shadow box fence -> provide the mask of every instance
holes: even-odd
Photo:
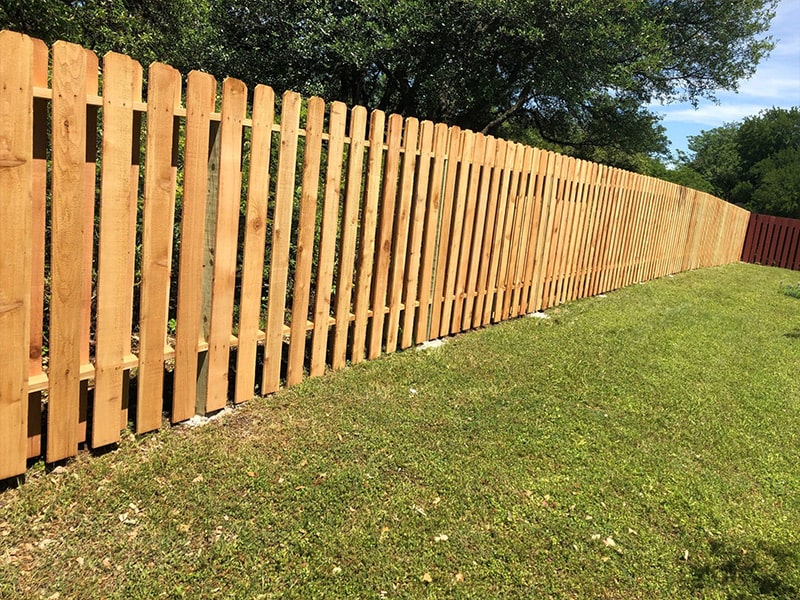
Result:
[[[800,271],[800,219],[796,219],[751,213],[743,247],[742,261],[769,266],[773,266]]]
[[[448,126],[286,92],[280,99],[262,84],[250,91],[239,80],[227,79],[220,85],[208,74],[192,71],[185,80],[169,65],[154,63],[145,76],[139,63],[113,52],[101,60],[80,46],[58,41],[52,48],[19,33],[0,32],[0,469],[0,480],[26,472],[27,459],[43,455],[49,463],[75,455],[82,444],[94,449],[117,442],[125,426],[144,433],[161,427],[165,415],[175,423],[296,384],[304,378],[438,338],[679,271],[739,261],[750,213],[706,194],[652,178]]]

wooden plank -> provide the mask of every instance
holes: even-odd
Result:
[[[325,101],[319,97],[313,97],[308,100],[307,108],[305,144],[301,199],[297,241],[296,261],[287,373],[287,385],[291,386],[300,382],[303,378],[306,343],[306,327],[309,311],[317,210],[322,144],[323,123],[325,115]]]
[[[585,287],[584,297],[594,296],[597,292],[603,267],[603,258],[605,250],[605,244],[609,228],[611,203],[610,186],[614,173],[613,168],[602,166],[598,193],[598,213],[599,219],[597,230],[590,257],[590,274]]]
[[[321,376],[325,371],[327,348],[329,331],[333,280],[335,261],[336,240],[338,227],[338,212],[340,204],[347,114],[347,106],[340,102],[333,102],[330,109],[329,126],[328,156],[321,229],[318,273],[314,311],[310,376]]]
[[[461,129],[456,126],[449,129],[447,157],[443,192],[440,209],[441,213],[438,232],[438,242],[436,246],[436,252],[433,290],[430,311],[430,340],[442,336],[442,313],[447,267],[447,250],[449,246],[453,215],[453,208],[455,193],[456,175],[461,153]]]
[[[51,281],[49,381],[47,461],[51,462],[71,456],[77,453],[79,411],[82,322],[82,298],[83,236],[78,234],[83,225],[86,136],[86,53],[80,46],[58,41],[53,47],[53,102],[52,106],[53,148],[51,250]]]
[[[603,267],[601,279],[598,289],[598,293],[602,293],[612,289],[611,286],[616,254],[616,249],[618,242],[618,238],[621,234],[623,209],[623,180],[626,176],[625,172],[615,169],[610,191],[611,195],[611,216],[609,223],[608,236],[604,248]]]
[[[532,178],[531,185],[533,189],[530,195],[533,208],[528,236],[527,253],[525,264],[524,280],[519,309],[520,314],[525,314],[529,311],[531,292],[534,280],[537,261],[540,260],[539,253],[539,243],[543,229],[543,187],[547,164],[547,156],[545,151],[535,149],[531,176]]]
[[[82,289],[80,357],[80,371],[94,368],[90,360],[90,342],[92,323],[93,272],[95,208],[97,162],[98,106],[86,103],[86,143],[84,163],[83,193],[84,203],[82,213],[82,227],[83,237],[81,285]],[[99,59],[93,52],[85,49],[86,63],[85,97],[97,95],[99,74]],[[88,381],[81,379],[80,386],[78,435],[77,441],[82,444],[87,438],[88,402]]]
[[[161,423],[163,400],[163,383],[169,287],[171,275],[172,243],[176,177],[175,108],[180,105],[181,89],[181,76],[174,68],[155,62],[148,71],[147,129],[142,247],[142,278],[140,308],[140,340],[136,428],[139,433],[158,429]]]
[[[497,321],[496,308],[497,304],[496,300],[499,291],[498,278],[499,269],[505,237],[505,224],[507,216],[508,196],[511,176],[516,155],[520,150],[520,144],[509,143],[505,149],[505,164],[497,163],[499,188],[497,194],[497,201],[493,224],[492,245],[490,249],[487,288],[483,310],[483,320],[482,325],[486,326],[492,321]]]
[[[497,139],[490,136],[484,139],[479,188],[475,199],[476,207],[475,221],[472,230],[471,253],[465,288],[465,296],[461,328],[466,329],[472,328],[475,315],[475,308],[480,293],[479,278],[483,248],[486,243],[485,237],[488,206],[492,175],[497,146]]]
[[[571,300],[585,297],[585,284],[588,274],[590,254],[594,243],[597,223],[597,210],[598,176],[601,165],[594,163],[590,163],[587,175],[585,198],[585,209],[584,234],[576,266],[577,272],[570,295]]]
[[[447,250],[447,266],[443,296],[440,336],[445,336],[458,330],[453,321],[453,310],[456,299],[456,283],[461,255],[462,235],[464,225],[470,170],[474,160],[475,142],[475,135],[471,130],[461,131],[461,159],[457,176],[457,182],[450,228],[450,242]],[[440,252],[446,250],[440,247]]]
[[[575,197],[575,213],[574,236],[569,252],[568,263],[568,276],[562,289],[561,302],[567,302],[572,301],[580,274],[580,265],[583,252],[586,246],[586,238],[588,207],[588,197],[591,192],[591,187],[589,179],[593,162],[580,161],[580,168],[577,175],[578,179],[578,187]]]
[[[138,181],[132,178],[133,101],[141,99],[142,70],[140,65],[128,57],[120,54],[109,53],[104,56],[103,99],[103,123],[100,224],[97,277],[97,298],[95,384],[92,423],[92,447],[98,447],[119,441],[125,379],[123,364],[131,353],[131,313],[127,311],[133,291],[136,206],[134,192],[138,187]]]
[[[430,339],[429,317],[431,313],[433,286],[433,281],[438,235],[438,228],[440,213],[448,137],[448,129],[446,125],[439,123],[434,126],[434,144],[428,196],[425,208],[425,220],[423,228],[423,235],[418,295],[419,303],[415,321],[415,343],[419,344]]]
[[[212,120],[210,124],[208,153],[206,191],[203,232],[203,247],[201,273],[200,334],[198,343],[195,412],[201,415],[205,414],[207,393],[209,359],[208,354],[208,340],[210,330],[213,276],[216,253],[216,233],[221,153],[221,129],[219,120]]]
[[[509,273],[512,290],[509,309],[509,317],[516,317],[520,315],[523,303],[522,296],[524,292],[526,269],[529,246],[532,240],[531,224],[534,214],[534,200],[536,177],[536,167],[538,163],[539,150],[526,146],[523,164],[523,172],[520,184],[520,200],[522,207],[522,213],[519,228],[514,230],[518,240],[516,244],[517,248],[513,253],[513,272]]]
[[[559,157],[553,177],[553,190],[552,225],[549,238],[548,249],[544,266],[546,271],[543,273],[541,309],[545,309],[551,307],[553,302],[552,298],[557,272],[557,259],[559,247],[563,235],[564,219],[564,199],[565,187],[569,185],[567,180],[569,165],[569,157]]]
[[[542,244],[541,249],[537,248],[537,254],[540,254],[539,264],[534,273],[534,281],[531,293],[530,309],[534,311],[541,310],[544,303],[544,296],[547,285],[547,273],[550,263],[550,249],[553,239],[553,230],[556,225],[556,209],[558,197],[558,176],[561,171],[562,156],[560,154],[550,153],[547,162],[547,172],[545,177],[543,197],[543,207],[545,220],[542,232]]]
[[[577,172],[579,164],[577,160],[571,157],[568,160],[568,170],[564,178],[561,194],[561,199],[563,206],[562,218],[559,230],[558,246],[556,253],[556,261],[550,289],[550,305],[557,305],[561,303],[561,291],[567,276],[567,256],[572,239],[575,205],[574,198],[578,187]]]
[[[210,412],[223,409],[228,401],[230,349],[237,261],[238,231],[241,198],[243,121],[247,107],[247,87],[240,80],[228,78],[223,82],[220,133],[220,159],[215,254],[213,274],[210,329],[208,340],[208,376],[205,411]]]
[[[45,282],[44,278],[46,217],[48,129],[49,103],[46,99],[33,98],[33,139],[31,233],[31,288],[30,305],[29,378],[39,377],[44,378],[42,357],[43,349],[43,318]],[[28,412],[28,458],[39,456],[42,451],[42,395],[41,390],[29,393]],[[49,50],[42,40],[33,40],[33,69],[32,78],[33,86],[47,87],[49,71]]]
[[[625,172],[621,188],[621,216],[619,220],[620,225],[619,232],[612,259],[612,271],[609,285],[609,289],[615,290],[621,287],[621,282],[631,228],[631,222],[634,212],[632,197],[632,184],[633,174],[629,172]]]
[[[467,194],[464,212],[460,249],[458,256],[458,266],[456,276],[451,331],[456,332],[471,328],[471,324],[464,326],[464,311],[468,296],[467,283],[471,261],[477,260],[478,250],[472,247],[476,221],[478,196],[486,153],[487,139],[483,134],[479,133],[474,136],[474,147],[470,170]]]
[[[350,141],[344,206],[342,212],[340,229],[339,262],[335,300],[335,325],[331,365],[333,369],[339,369],[345,366],[346,362],[348,335],[350,327],[351,304],[359,214],[362,192],[362,181],[366,133],[367,112],[364,107],[357,106],[351,111],[350,130]]]
[[[405,124],[402,144],[403,148],[402,166],[400,178],[399,200],[396,208],[393,235],[391,265],[389,280],[389,309],[385,345],[386,353],[394,352],[398,345],[401,309],[403,302],[403,291],[405,279],[405,272],[408,250],[408,243],[417,155],[417,144],[419,129],[419,121],[414,118],[407,118]],[[406,305],[405,310],[413,313],[413,306]]]
[[[403,121],[402,116],[393,113],[388,119],[387,143],[388,147],[384,168],[382,196],[375,252],[374,272],[371,297],[372,315],[367,356],[371,360],[380,355],[383,341],[387,291],[391,256],[395,206],[397,196],[401,141]]]
[[[375,255],[375,241],[383,167],[385,115],[382,111],[373,111],[370,118],[369,139],[370,146],[367,166],[366,185],[361,221],[361,234],[359,248],[357,276],[354,305],[354,321],[351,358],[353,364],[357,364],[364,360],[365,355],[368,318],[369,313]]]
[[[191,418],[194,414],[197,401],[198,353],[203,295],[203,262],[210,142],[211,114],[214,110],[217,84],[213,76],[193,70],[188,76],[186,98],[185,158],[178,283],[175,354],[174,387],[171,420],[175,423]]]
[[[516,194],[516,200],[515,215],[511,231],[511,239],[505,286],[502,314],[504,320],[518,315],[519,299],[519,290],[522,268],[520,264],[521,259],[525,254],[527,239],[525,230],[529,225],[530,212],[531,204],[528,199],[528,191],[533,155],[533,148],[525,146],[522,158],[521,169]]]
[[[402,331],[401,348],[407,348],[411,345],[414,338],[414,326],[416,314],[415,305],[418,299],[417,295],[419,284],[424,228],[426,217],[426,207],[428,203],[431,166],[432,161],[434,126],[431,121],[422,121],[420,130],[419,154],[413,199],[412,220],[409,243],[408,264],[405,276],[404,308]]]
[[[260,328],[261,319],[264,254],[270,180],[270,160],[275,107],[273,89],[267,86],[257,85],[254,91],[251,126],[250,157],[247,204],[244,227],[244,242],[242,254],[242,267],[236,377],[234,399],[236,404],[249,400],[255,395],[255,370],[257,341],[263,335]]]
[[[0,108],[0,240],[0,316],[0,409],[0,480],[24,473],[26,469],[28,422],[28,377],[29,367],[32,230],[31,214],[33,206],[32,174],[33,154],[33,94],[34,49],[30,37],[3,30],[0,34]],[[64,61],[63,48],[59,53],[59,59]]]
[[[285,92],[282,100],[279,155],[271,250],[267,319],[265,334],[265,352],[262,383],[262,394],[269,394],[278,390],[280,383],[284,319],[288,273],[292,216],[294,198],[301,96],[294,92]]]

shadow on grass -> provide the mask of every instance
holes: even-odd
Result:
[[[784,334],[784,338],[785,337],[793,339],[800,339],[800,328],[795,328],[795,329],[791,331]]]
[[[762,542],[740,545],[730,542],[712,540],[710,547],[710,555],[706,563],[692,568],[697,590],[723,590],[727,597],[740,599],[751,598],[772,598],[777,599],[800,598],[800,550],[790,548],[767,542]]]

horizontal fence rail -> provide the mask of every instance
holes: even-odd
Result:
[[[800,271],[800,219],[795,219],[757,214],[751,214],[746,234],[741,261],[745,262],[778,267]]]
[[[160,428],[164,415],[177,422],[292,385],[303,379],[420,343],[672,273],[740,260],[749,212],[703,193],[663,181],[441,124],[286,93],[278,100],[266,85],[250,90],[241,82],[192,71],[185,80],[170,66],[154,63],[145,74],[137,62],[115,52],[99,58],[79,46],[58,41],[53,47],[13,32],[1,32],[0,45],[0,479],[25,473],[27,459],[44,454],[48,463],[74,455],[82,443],[93,448],[115,443],[130,422],[138,433]]]

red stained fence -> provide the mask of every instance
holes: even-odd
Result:
[[[796,270],[800,270],[800,219],[795,219],[757,214],[751,214],[743,249],[742,261],[747,262]]]

